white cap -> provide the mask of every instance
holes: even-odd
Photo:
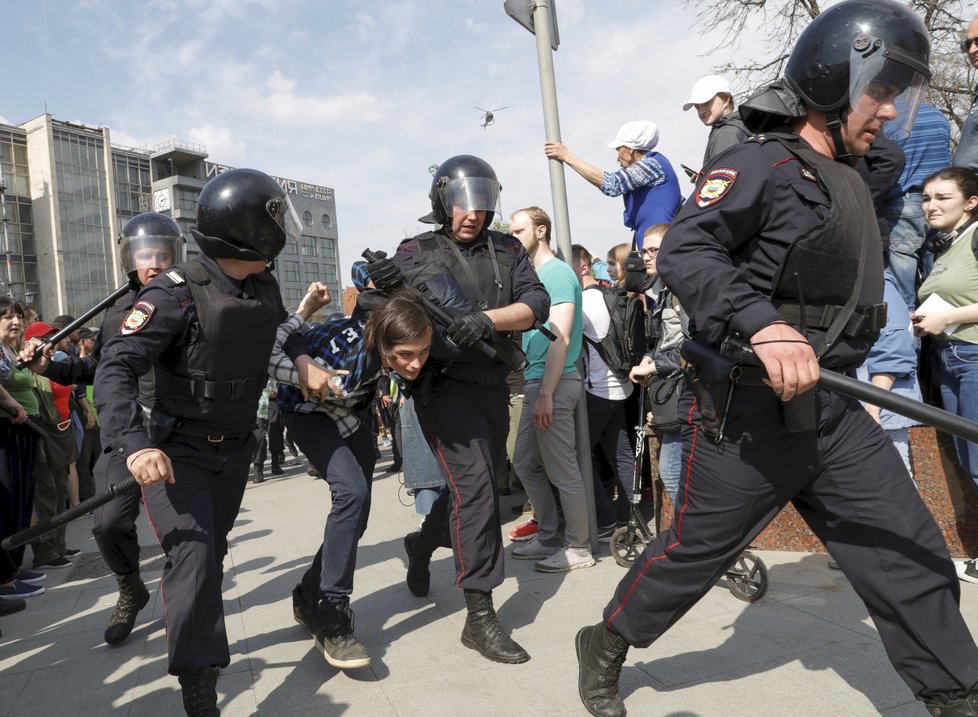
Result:
[[[649,151],[657,145],[658,139],[658,129],[655,123],[649,121],[640,120],[625,123],[619,130],[613,141],[608,144],[608,148],[617,149],[622,146],[641,151]]]
[[[698,80],[694,86],[689,100],[683,106],[683,110],[687,111],[695,105],[704,103],[713,99],[716,95],[721,93],[732,94],[728,81],[721,76],[717,75],[707,75]]]

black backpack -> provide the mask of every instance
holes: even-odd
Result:
[[[595,349],[612,371],[622,377],[627,377],[631,368],[639,364],[647,347],[647,340],[645,308],[642,294],[631,297],[623,289],[600,285],[593,285],[587,289],[601,291],[610,316],[609,332],[600,342],[596,342],[584,335],[584,341]]]

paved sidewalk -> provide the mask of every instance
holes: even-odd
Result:
[[[373,514],[359,551],[354,602],[356,633],[373,655],[372,667],[343,674],[327,665],[291,614],[291,591],[320,540],[330,495],[324,482],[307,476],[305,462],[289,462],[285,475],[248,487],[226,561],[225,602],[232,657],[218,684],[222,715],[384,717],[583,715],[577,692],[573,638],[580,626],[596,622],[623,570],[604,551],[595,567],[562,575],[536,574],[530,561],[506,560],[507,581],[494,593],[500,619],[532,656],[530,663],[508,666],[488,662],[458,642],[465,615],[461,591],[453,587],[454,569],[449,551],[438,551],[432,564],[432,589],[428,598],[414,598],[403,584],[406,564],[401,538],[419,522],[396,475],[383,472],[390,455],[386,450],[375,477]],[[622,693],[631,716],[882,715],[897,717],[926,714],[891,668],[865,611],[841,573],[827,569],[825,555],[763,552],[771,585],[766,597],[751,606],[736,599],[722,586],[715,587],[683,620],[649,649],[631,651],[622,674]],[[126,644],[114,649],[103,644],[101,635],[115,599],[115,582],[98,556],[86,520],[69,529],[69,544],[84,549],[76,566],[65,574],[50,570],[46,594],[30,600],[27,611],[0,620],[0,715],[39,717],[120,715],[173,717],[183,714],[178,682],[165,673],[166,643],[158,586],[163,559],[144,521],[140,527],[145,556],[143,572],[153,596]],[[978,629],[978,585],[962,585],[963,605],[970,624]],[[502,501],[503,520],[512,525],[519,519],[509,510],[522,496]]]

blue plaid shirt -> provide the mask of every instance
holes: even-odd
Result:
[[[278,328],[268,372],[280,384],[276,401],[281,411],[304,413],[320,412],[328,415],[335,421],[344,437],[353,434],[361,424],[357,413],[368,405],[373,396],[382,369],[379,360],[363,349],[362,340],[364,321],[357,316],[331,321],[315,326],[305,323],[298,314],[293,314]],[[333,369],[345,369],[350,373],[342,377],[346,397],[329,396],[322,400],[304,400],[300,391],[298,370],[282,349],[287,339],[297,331],[303,335],[308,355],[321,365]]]

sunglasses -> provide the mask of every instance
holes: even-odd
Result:
[[[960,47],[962,52],[967,53],[973,44],[978,43],[978,37],[973,38],[967,37],[962,39]]]

